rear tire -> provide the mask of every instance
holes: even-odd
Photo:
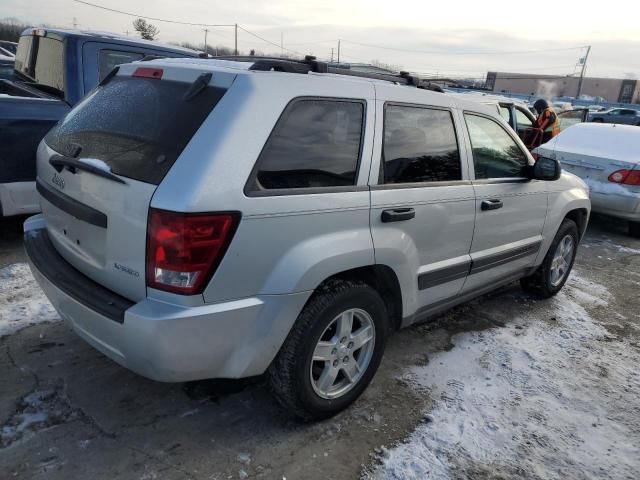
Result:
[[[603,120],[598,118],[595,119],[591,121],[594,123],[603,123]]]
[[[579,238],[578,229],[576,223],[569,219],[565,218],[561,224],[542,263],[532,275],[524,278],[520,281],[522,288],[526,291],[544,298],[549,298],[557,294],[562,288],[567,280],[575,260]]]
[[[333,280],[320,287],[303,309],[268,371],[269,384],[274,395],[280,404],[300,420],[306,421],[323,419],[334,415],[354,402],[367,387],[379,366],[385,347],[388,330],[388,314],[384,303],[378,292],[363,282],[357,281]],[[371,338],[358,347],[370,333]]]
[[[629,221],[628,224],[628,229],[629,235],[636,238],[640,238],[640,222]]]

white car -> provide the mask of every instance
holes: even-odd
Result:
[[[640,238],[640,129],[634,126],[610,124],[582,123],[567,129],[547,143],[537,148],[534,153],[559,160],[564,169],[580,177],[589,187],[593,211],[629,221],[629,234]]]

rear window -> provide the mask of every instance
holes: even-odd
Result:
[[[99,80],[102,81],[111,71],[117,65],[129,63],[140,60],[145,56],[141,53],[122,51],[102,49],[99,54]]]
[[[20,38],[15,61],[15,69],[22,74],[35,82],[52,88],[64,92],[64,52],[63,43],[56,39],[38,36],[24,36]]]
[[[80,149],[79,158],[96,160],[107,165],[114,174],[157,185],[164,177],[205,119],[225,93],[225,89],[207,86],[196,95],[185,96],[192,86],[188,83],[143,78],[121,77],[116,76],[105,85],[100,86],[86,97],[59,122],[45,138],[47,144],[62,155],[72,155]]]

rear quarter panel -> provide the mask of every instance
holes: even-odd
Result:
[[[369,192],[366,186],[369,171],[375,119],[374,92],[370,83],[363,81],[346,82],[328,77],[267,72],[254,72],[238,75],[233,84],[160,185],[152,201],[152,207],[191,212],[220,211],[241,211],[242,219],[229,249],[204,294],[205,302],[214,302],[262,294],[282,294],[312,290],[328,277],[342,271],[375,263],[369,224]],[[330,193],[304,193],[255,197],[244,194],[244,187],[266,141],[287,104],[296,97],[332,97],[370,101],[365,110],[365,130],[356,187],[345,191]]]

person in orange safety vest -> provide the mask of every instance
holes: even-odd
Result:
[[[555,112],[549,105],[547,101],[543,99],[538,99],[533,106],[537,113],[538,111],[538,116],[533,126],[535,128],[543,130],[542,144],[546,142],[560,133],[560,124],[558,116]]]

